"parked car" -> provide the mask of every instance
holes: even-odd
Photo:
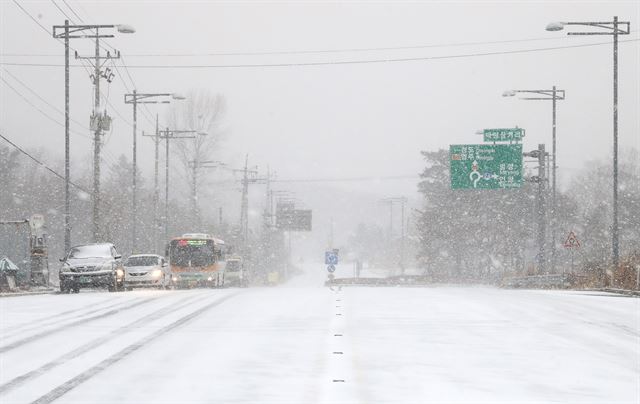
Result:
[[[128,257],[124,264],[125,274],[124,285],[127,290],[136,287],[158,287],[164,289],[171,285],[171,276],[168,264],[162,256],[153,254],[140,254]]]
[[[122,290],[124,283],[124,269],[122,265],[121,256],[116,250],[115,246],[110,243],[97,243],[72,247],[64,258],[60,259],[62,266],[59,273],[60,289],[62,293],[68,293],[72,291],[77,294],[81,288],[86,287],[105,287],[111,292]]]

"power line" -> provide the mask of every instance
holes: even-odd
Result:
[[[5,68],[3,70],[30,92],[37,97],[43,102],[53,109],[59,113],[64,115],[66,113],[49,102],[41,96],[34,90]],[[73,118],[69,118],[83,129],[90,130],[89,128]]]
[[[64,126],[64,124],[60,122],[55,118],[51,116],[38,107],[25,97],[14,87],[7,81],[2,77],[0,75],[0,80],[2,80],[5,84],[7,86],[12,90],[27,103],[38,111],[44,116],[53,122],[60,126]],[[89,136],[76,132],[72,131],[71,133],[88,138]]]
[[[55,1],[56,0],[50,0],[57,9],[70,21],[74,24],[75,24],[75,21],[70,17],[69,16]]]
[[[4,83],[26,102],[50,120],[60,126],[64,126],[64,124],[56,120],[27,99],[9,83],[4,78],[0,77]],[[38,97],[41,100],[58,112],[63,113],[41,97],[34,91],[12,74],[5,68],[5,72],[9,73],[13,78]],[[12,1],[41,28],[48,34],[51,35],[51,32],[41,24],[24,8],[15,0]],[[51,1],[65,17],[73,22],[73,20],[57,5],[54,0]],[[70,133],[87,138],[91,138],[92,137],[71,130]],[[112,106],[118,115],[120,115],[124,122],[131,126],[125,118],[106,100],[107,103]],[[91,73],[81,59],[81,65],[90,76]],[[63,0],[69,9],[82,21],[78,14]],[[89,129],[77,121],[71,118],[71,120],[78,124],[84,129]],[[63,43],[61,39],[55,38],[58,42]],[[112,165],[116,165],[113,161],[108,163]],[[75,50],[72,46],[70,49]]]
[[[610,42],[600,42],[596,43],[551,47],[489,52],[460,54],[454,55],[398,58],[375,59],[359,60],[335,61],[311,62],[273,63],[249,64],[217,64],[195,65],[130,65],[127,67],[142,69],[146,68],[165,69],[183,69],[206,68],[256,68],[279,67],[306,67],[330,65],[378,64],[383,63],[411,62],[450,59],[517,54],[541,52],[565,49],[590,47],[606,45],[610,45]],[[63,66],[58,64],[36,63],[20,63],[0,62],[0,65],[29,66],[38,67],[58,67]],[[618,43],[627,43],[640,41],[640,39],[631,39],[627,40],[619,40]]]
[[[151,113],[147,105],[142,103],[144,116],[151,125],[155,125],[155,122]],[[124,57],[121,56],[121,61],[125,70],[126,73],[130,80],[132,84],[134,89],[137,88],[137,87],[127,66],[125,62]],[[114,65],[115,67],[115,62]]]
[[[431,48],[471,46],[526,42],[564,39],[566,37],[556,38],[530,38],[492,41],[464,42],[458,43],[415,45],[403,46],[381,47],[357,48],[326,49],[304,50],[276,51],[231,52],[182,53],[172,54],[130,54],[131,57],[186,57],[209,56],[250,56],[273,55],[287,55],[310,54],[343,53],[372,52],[379,51],[411,50]]]
[[[15,0],[12,0],[14,4],[16,4],[26,15],[49,35],[52,35],[50,31],[45,27],[34,17],[24,8]]]
[[[151,113],[146,105],[143,105],[144,109],[142,111],[145,118],[151,125],[155,124]],[[117,65],[112,62],[112,63],[118,74],[121,78],[124,86],[128,93],[132,92],[130,88],[127,86],[124,75],[120,71]],[[133,88],[137,88],[137,87],[126,65],[124,60],[120,54],[121,61],[122,59],[122,64],[129,79]],[[99,46],[104,50],[108,50],[101,44],[106,44],[116,52],[116,48],[111,45],[110,43],[103,39]],[[84,21],[66,1],[67,0],[63,0],[66,6],[84,23]],[[133,125],[127,121],[108,100],[106,100],[108,104],[115,110],[117,114],[127,122],[129,126]]]
[[[145,108],[141,110],[145,119],[152,125],[155,125],[155,121],[151,115],[148,109],[145,104],[142,104]],[[120,71],[117,65],[113,61],[113,66],[115,67],[116,71],[121,78],[124,86],[128,93],[132,93],[131,89],[130,89],[125,80],[124,75]],[[133,86],[133,88],[137,88],[136,87],[135,83],[128,72],[127,68],[126,71]],[[129,125],[132,126],[132,124]],[[125,67],[126,69],[126,64]]]
[[[64,176],[63,176],[48,166],[44,163],[33,156],[4,136],[0,133],[0,138],[4,139],[8,143],[16,149],[47,170],[59,178],[65,180]],[[90,193],[89,191],[69,180],[69,184],[86,193]]]
[[[77,12],[68,4],[66,0],[62,0],[63,2],[72,13],[78,18],[81,23],[85,23],[85,22]]]
[[[116,113],[128,126],[132,127],[132,123],[129,122],[111,103],[108,98],[101,94],[101,97]],[[69,16],[68,14],[64,12],[54,0],[50,0],[62,14],[73,23],[75,23]],[[67,2],[63,0],[65,4],[80,21],[84,23],[84,21]],[[81,59],[81,65],[90,76],[94,74],[88,70]],[[101,44],[98,45],[104,50],[109,50]],[[118,67],[114,64],[114,66],[118,72],[122,76],[118,71]],[[126,83],[123,82],[127,89]],[[27,13],[30,17],[32,16]],[[49,34],[48,30],[44,29],[48,32]],[[23,9],[25,12],[27,11]],[[16,2],[15,0],[12,1]],[[95,32],[94,30],[91,31]]]
[[[265,51],[231,52],[171,53],[140,53],[128,54],[128,57],[186,57],[231,56],[251,56],[274,55],[324,54],[331,53],[348,53],[365,52],[384,51],[409,50],[433,48],[456,47],[483,45],[489,45],[540,41],[567,40],[567,36],[562,37],[526,38],[501,40],[451,43],[401,46],[383,47],[355,48],[329,49],[301,50],[279,51]],[[53,57],[58,55],[52,54],[30,54],[6,53],[1,56],[30,57]]]
[[[30,13],[15,0],[12,0],[14,4],[20,8],[23,12],[25,14],[34,22],[44,31],[50,36],[52,36],[52,33],[45,27]],[[60,43],[65,43],[59,38],[57,38],[53,37]],[[69,47],[71,50],[76,51],[76,49],[70,46]]]

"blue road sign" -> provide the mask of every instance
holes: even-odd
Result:
[[[338,255],[333,251],[326,251],[325,254],[325,264],[328,265],[337,265],[339,260],[338,259]]]
[[[328,265],[327,269],[329,273],[331,273],[335,272],[336,268],[335,266],[330,264],[331,265]]]

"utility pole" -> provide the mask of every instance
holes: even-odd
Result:
[[[242,182],[241,210],[240,221],[240,225],[241,237],[244,248],[247,242],[248,236],[248,180],[249,182],[248,173],[248,155],[246,155],[245,161],[244,172]]]
[[[192,169],[193,184],[192,185],[192,215],[195,221],[198,225],[200,222],[198,216],[197,192],[197,172],[199,161],[198,163],[197,154],[196,157],[193,161],[188,162],[188,164],[191,163]]]
[[[132,232],[132,246],[131,250],[133,254],[137,252],[137,194],[137,154],[137,102],[133,102],[133,129],[132,166],[132,218],[131,222]],[[136,99],[136,91],[134,88],[133,93],[133,98]],[[125,102],[126,104],[126,97]]]
[[[70,183],[70,125],[69,96],[69,21],[65,20],[64,30],[65,60],[65,202],[64,225],[64,252],[69,252],[71,245],[70,209],[70,191],[69,187]],[[54,38],[56,36],[54,26]]]
[[[177,136],[181,134],[196,133],[198,132],[191,130],[170,130],[167,128],[163,131],[159,131],[159,138],[165,140],[166,151],[165,162],[165,201],[164,234],[165,244],[169,239],[169,165],[169,159],[170,155],[169,150],[169,146],[170,140],[191,138],[195,138],[197,136]]]
[[[69,101],[70,84],[69,73],[69,38],[94,38],[96,43],[96,49],[94,79],[94,83],[97,83],[96,90],[97,107],[93,110],[95,115],[99,106],[99,83],[100,73],[99,38],[113,37],[113,35],[99,35],[99,28],[108,29],[117,28],[118,32],[123,33],[134,33],[135,31],[132,27],[125,25],[69,25],[69,21],[65,20],[64,26],[53,26],[52,36],[57,39],[64,38],[65,54],[65,207],[64,236],[65,252],[70,249],[71,241],[70,210],[70,193],[69,189],[70,177],[70,149],[69,122],[70,118]],[[96,183],[94,178],[94,211],[93,230],[94,240],[97,239],[98,232],[98,209],[99,199],[96,192]],[[101,125],[97,125],[98,129],[96,132],[94,140],[97,146],[94,145],[94,154],[97,150],[99,156],[100,129]],[[99,175],[99,164],[96,172],[96,164],[94,155],[94,176]],[[97,184],[97,190],[99,193],[99,178]],[[87,31],[93,31],[89,34],[83,34]],[[112,76],[107,76],[109,81]],[[92,116],[92,124],[95,123]],[[110,58],[108,53],[106,59]]]
[[[547,272],[546,267],[546,253],[545,246],[546,224],[546,215],[545,192],[546,173],[545,168],[546,161],[545,144],[538,144],[538,175],[539,179],[538,186],[538,233],[539,255],[540,272],[544,274]]]
[[[145,135],[143,132],[143,136],[153,138],[155,148],[154,151],[154,194],[152,211],[153,209],[153,247],[155,251],[159,253],[162,249],[158,247],[158,234],[160,230],[160,223],[158,219],[159,191],[159,145],[160,141],[159,126],[158,115],[156,115],[156,121],[155,134],[151,135]]]
[[[158,114],[156,114],[156,124],[154,140],[154,147],[155,145],[154,154],[155,159],[154,164],[154,193],[153,206],[154,246],[157,252],[161,252],[163,248],[158,248],[158,235],[160,228],[160,223],[158,219],[159,191],[159,145],[160,141],[159,124]]]
[[[101,77],[106,78],[108,82],[111,82],[113,75],[108,68],[102,74],[102,68],[107,60],[116,59],[120,57],[119,51],[116,56],[112,56],[108,51],[105,57],[100,55],[100,38],[110,38],[114,35],[99,35],[99,26],[95,26],[95,44],[95,52],[93,57],[79,57],[76,51],[75,59],[83,59],[92,62],[94,71],[91,77],[94,85],[94,102],[93,111],[91,117],[91,128],[94,132],[93,175],[93,188],[92,192],[93,208],[92,218],[93,238],[94,242],[102,241],[103,233],[102,235],[100,212],[101,205],[100,184],[100,164],[101,138],[104,130],[110,130],[111,119],[106,113],[106,109],[103,114],[100,110],[100,81]]]
[[[612,240],[612,258],[614,271],[618,269],[619,263],[619,234],[618,211],[618,35],[630,35],[630,22],[626,21],[619,21],[618,16],[614,16],[612,21],[566,22],[553,22],[547,25],[546,31],[558,31],[563,30],[565,26],[588,26],[596,29],[598,31],[568,32],[567,35],[613,35],[613,146],[613,215],[611,232]]]
[[[148,99],[162,97],[166,97],[170,96],[174,99],[184,99],[184,97],[170,93],[139,93],[134,89],[132,94],[125,94],[124,99],[125,104],[133,104],[133,155],[132,159],[133,165],[132,192],[132,216],[131,220],[132,232],[132,254],[137,251],[137,170],[137,104],[168,104],[170,100],[152,101]],[[157,158],[157,139],[156,141],[156,160]],[[156,117],[156,131],[158,123]]]
[[[271,220],[272,222],[271,213],[271,197],[272,193],[271,188],[271,174],[270,169],[271,168],[267,167],[267,175],[265,179],[266,187],[265,194],[266,200],[263,217],[265,233],[269,232],[271,228]]]
[[[534,95],[519,98],[523,100],[531,100],[552,101],[552,154],[551,152],[552,161],[549,165],[551,173],[552,183],[551,221],[551,228],[550,230],[552,243],[551,244],[551,273],[556,273],[556,228],[557,224],[556,215],[557,204],[556,199],[557,188],[556,184],[557,174],[557,168],[556,127],[557,129],[556,121],[557,101],[561,100],[565,100],[565,90],[559,90],[555,85],[549,90],[510,90],[503,93],[504,98],[514,96],[519,93],[524,94],[529,94]]]
[[[401,241],[400,260],[400,264],[401,274],[404,274],[405,268],[404,262],[405,254],[405,211],[406,197],[401,202]]]
[[[523,154],[523,156],[537,159],[538,167],[538,175],[530,178],[529,181],[538,183],[536,207],[537,219],[538,223],[537,228],[538,258],[539,272],[543,274],[547,274],[546,263],[546,250],[545,246],[546,228],[546,203],[545,199],[546,195],[545,185],[547,180],[546,171],[546,161],[548,157],[544,144],[539,144],[538,149]]]
[[[248,187],[250,183],[256,183],[260,180],[264,181],[264,179],[257,179],[257,170],[253,169],[250,170],[248,166],[248,155],[245,156],[245,167],[241,170],[232,170],[235,172],[243,172],[243,177],[241,181],[242,187],[240,221],[241,240],[245,249],[248,241]]]

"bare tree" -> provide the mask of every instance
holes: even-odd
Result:
[[[196,167],[203,162],[216,159],[214,155],[225,135],[225,131],[221,124],[226,108],[225,98],[220,94],[215,94],[209,90],[201,89],[195,89],[188,92],[184,101],[173,103],[169,112],[168,120],[170,129],[196,131],[194,139],[186,139],[173,142],[171,146],[174,154],[181,163],[180,183],[188,183],[186,194],[190,195],[190,201],[193,207],[194,215],[192,224],[196,227],[200,225],[198,202],[194,197],[194,187],[201,188],[205,186],[206,176]]]

